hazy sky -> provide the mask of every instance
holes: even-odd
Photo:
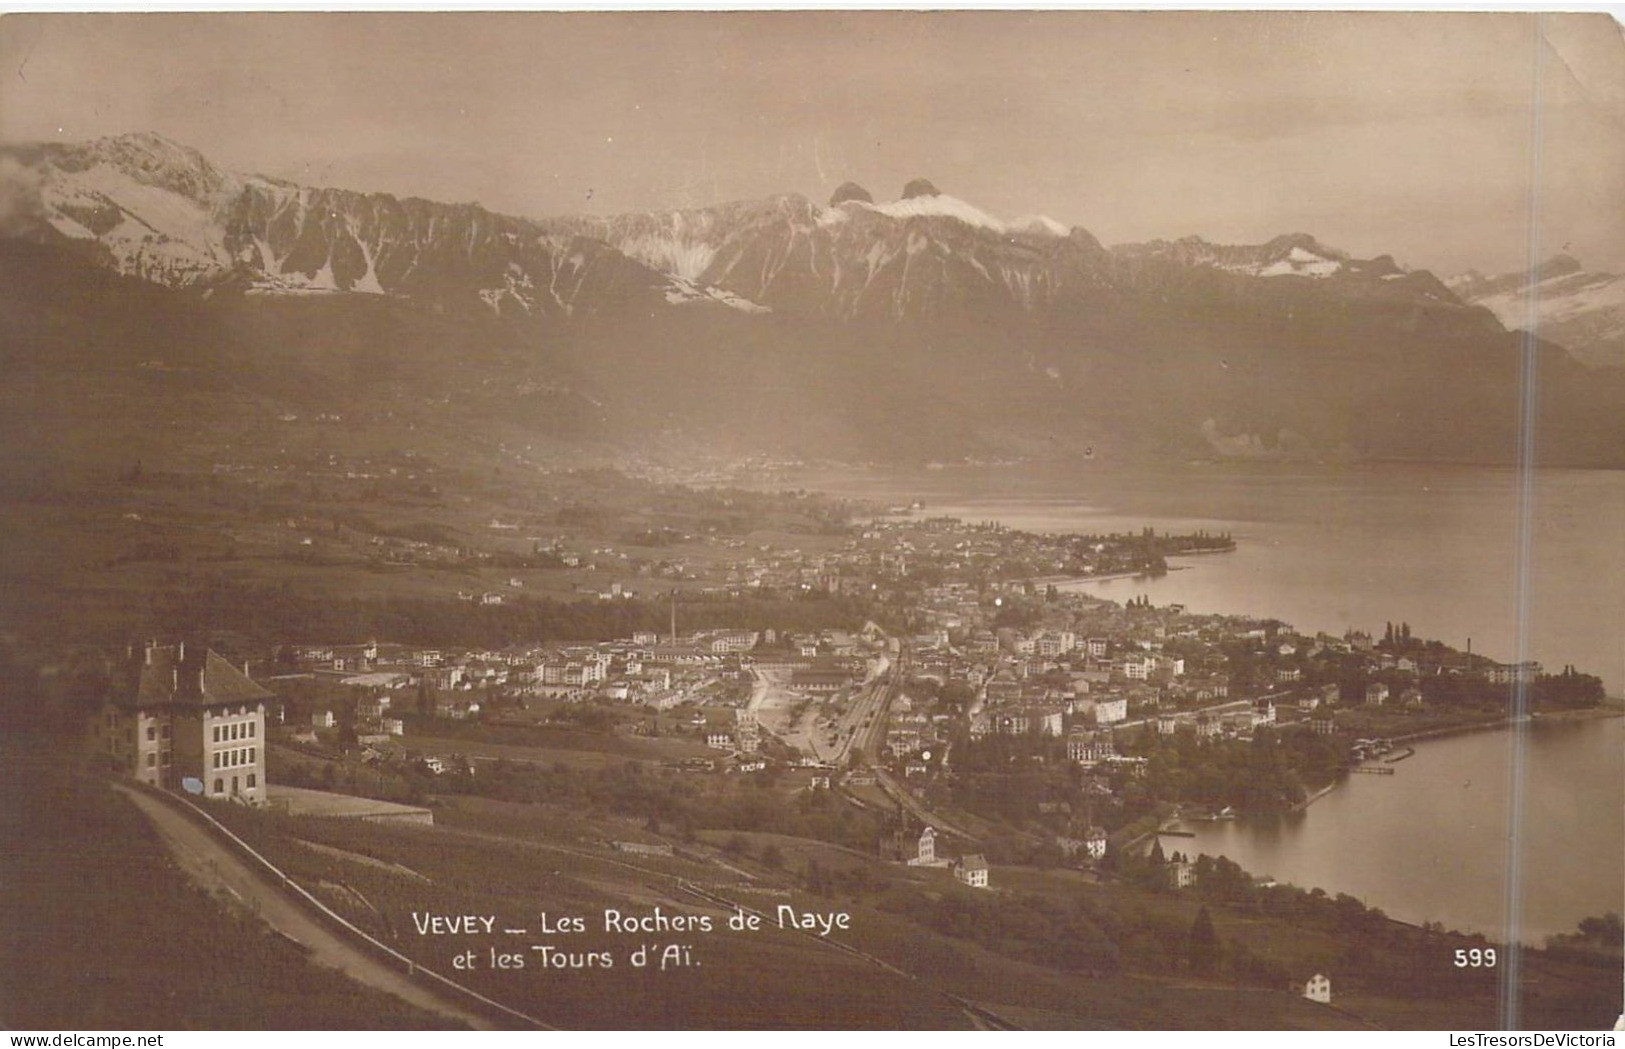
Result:
[[[150,129],[199,148],[220,166],[316,184],[417,195],[528,215],[679,207],[793,190],[821,201],[842,181],[856,180],[882,201],[918,175],[1002,218],[1038,213],[1087,228],[1107,243],[1197,234],[1223,242],[1258,242],[1281,232],[1306,231],[1339,248],[1439,270],[1520,268],[1530,252],[1531,167],[1542,257],[1567,247],[1591,267],[1625,270],[1625,40],[1608,15],[1339,13],[825,12],[782,13],[69,15],[0,17],[0,139],[72,140]]]

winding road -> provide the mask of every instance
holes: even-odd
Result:
[[[305,947],[314,962],[339,971],[361,983],[393,995],[414,1006],[461,1022],[476,1030],[497,1030],[490,1021],[409,978],[406,974],[372,956],[323,925],[285,895],[271,879],[250,866],[198,824],[154,797],[121,786],[117,787],[147,817],[184,870],[208,890],[227,892],[278,932]]]

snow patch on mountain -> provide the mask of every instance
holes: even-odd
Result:
[[[886,216],[904,220],[919,217],[943,217],[952,218],[971,226],[983,228],[1002,234],[1008,231],[1009,227],[1007,223],[957,198],[944,195],[918,196],[877,205],[861,205]]]
[[[1625,310],[1625,278],[1610,274],[1595,274],[1590,281],[1577,282],[1567,275],[1550,278],[1536,284],[1534,288],[1540,320],[1544,323],[1557,323],[1573,319],[1581,314],[1605,310]],[[1529,302],[1527,289],[1516,289],[1478,299],[1476,303],[1489,309],[1509,328],[1527,328]]]
[[[1584,269],[1579,261],[1568,255],[1558,255],[1533,268],[1487,277],[1473,270],[1450,278],[1449,285],[1464,301],[1488,309],[1507,329],[1526,330],[1533,326],[1541,337],[1561,344],[1583,363],[1595,366],[1625,367],[1625,277],[1611,273]],[[1531,294],[1535,316],[1531,319]]]
[[[1338,260],[1326,258],[1300,247],[1294,246],[1284,258],[1254,271],[1258,277],[1271,277],[1293,275],[1315,278],[1326,278],[1338,273],[1342,268],[1342,263]]]
[[[61,210],[53,208],[46,213],[46,221],[60,233],[72,239],[83,240],[95,240],[97,235],[78,220]],[[95,204],[87,201],[84,206],[94,208]]]
[[[1000,279],[1011,296],[1026,310],[1031,311],[1038,305],[1039,292],[1033,271],[1027,269],[1001,266],[999,270]]]
[[[340,294],[337,289],[314,286],[279,276],[260,279],[251,283],[246,290],[246,294],[261,296],[323,296]]]
[[[815,217],[816,226],[827,228],[847,222],[851,217],[851,212],[848,208],[855,205],[868,206],[867,202],[855,200],[817,210]]]
[[[157,278],[173,283],[192,283],[228,269],[231,262],[222,231],[204,205],[161,186],[138,180],[106,164],[96,164],[80,171],[58,172],[41,187],[41,200],[47,221],[60,232],[76,239],[97,239],[108,248],[120,273]],[[86,225],[92,214],[96,215],[96,230]]]
[[[279,272],[279,267],[273,251],[268,241],[256,233],[252,238],[257,254],[257,268],[266,273],[274,274]]]
[[[708,269],[716,256],[716,247],[703,242],[686,238],[679,232],[668,234],[648,234],[616,241],[615,245],[622,253],[654,269],[691,282],[699,282]]]
[[[309,281],[307,286],[316,289],[334,291],[340,290],[333,271],[331,257],[330,255]]]
[[[363,254],[366,264],[365,272],[352,286],[350,290],[355,292],[382,295],[386,293],[379,282],[376,272],[374,254],[363,239],[358,236],[355,240]]]
[[[510,262],[503,273],[503,283],[501,287],[481,289],[478,294],[487,307],[500,315],[504,301],[511,301],[527,313],[534,312],[536,287],[529,273],[517,264]],[[553,298],[568,311],[567,307],[550,288]]]
[[[771,312],[770,308],[751,301],[724,289],[713,286],[703,286],[681,277],[673,277],[664,291],[665,300],[672,305],[688,305],[700,303],[711,303],[720,304],[747,313],[757,314]]]
[[[1018,231],[1038,235],[1047,235],[1059,238],[1064,238],[1070,235],[1070,229],[1059,222],[1045,215],[1033,215],[1017,219],[1009,224],[1009,228],[1013,231]]]

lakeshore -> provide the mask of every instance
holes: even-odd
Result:
[[[1611,699],[1606,707],[1560,711],[1538,712],[1521,718],[1509,715],[1498,718],[1430,729],[1391,738],[1390,743],[1400,744],[1444,738],[1469,733],[1509,728],[1521,724],[1555,724],[1625,717],[1625,704]],[[1330,794],[1343,784],[1344,776],[1312,792],[1288,811],[1301,813],[1316,801]],[[1391,765],[1414,756],[1426,756],[1420,751],[1408,747],[1404,753],[1383,758],[1384,763]]]
[[[1511,725],[1504,719],[1436,732],[1417,744],[1413,758],[1387,767],[1397,775],[1344,777],[1314,793],[1289,812],[1213,822],[1179,822],[1171,826],[1196,834],[1174,846],[1190,855],[1226,856],[1252,874],[1334,894],[1346,893],[1413,925],[1435,922],[1503,941],[1510,937],[1532,945],[1570,929],[1579,918],[1622,909],[1618,859],[1625,842],[1625,822],[1617,805],[1586,805],[1587,791],[1621,783],[1625,720],[1617,708],[1546,717]],[[1520,928],[1513,934],[1503,928],[1511,870],[1518,870]],[[1523,732],[1521,776],[1511,776],[1514,733],[1496,728]],[[1477,872],[1467,880],[1446,876],[1457,869]]]
[[[1237,543],[1236,551],[1163,577],[1079,581],[1079,586],[1118,601],[1140,596],[1205,612],[1279,618],[1306,630],[1339,633],[1351,626],[1404,618],[1420,633],[1505,658],[1519,650],[1519,629],[1510,574],[1518,541],[1514,477],[1506,468],[1397,462],[1346,467],[1230,462],[1215,465],[1131,470],[1087,469],[1040,463],[934,471],[809,471],[797,482],[836,494],[887,500],[921,499],[938,513],[1036,531],[1100,534],[1152,526],[1159,531],[1229,533]],[[1625,620],[1625,545],[1601,541],[1594,522],[1616,518],[1625,501],[1625,472],[1543,469],[1536,474],[1528,601],[1543,614],[1531,619],[1523,642],[1529,657],[1558,667],[1569,662],[1602,676],[1611,694],[1625,693],[1625,659],[1616,624]]]
[[[1191,570],[1194,566],[1180,565],[1169,565],[1163,571],[1154,573],[1145,571],[1125,571],[1083,576],[1071,575],[1054,575],[1037,577],[1031,580],[1035,586],[1046,586],[1053,585],[1063,591],[1078,591],[1091,584],[1124,579],[1135,579],[1154,578],[1168,573]]]
[[[1625,717],[1625,709],[1609,706],[1591,708],[1549,711],[1535,711],[1522,715],[1508,715],[1427,729],[1388,738],[1390,743],[1398,744],[1441,738],[1474,732],[1508,728],[1518,725],[1578,722],[1600,719]]]

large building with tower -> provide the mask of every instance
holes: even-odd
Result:
[[[172,789],[186,787],[205,796],[261,805],[266,800],[265,705],[271,694],[218,654],[202,646],[182,644],[167,646],[150,643],[130,650],[124,663],[115,671],[110,697],[95,726],[98,743],[123,771],[145,783]]]

